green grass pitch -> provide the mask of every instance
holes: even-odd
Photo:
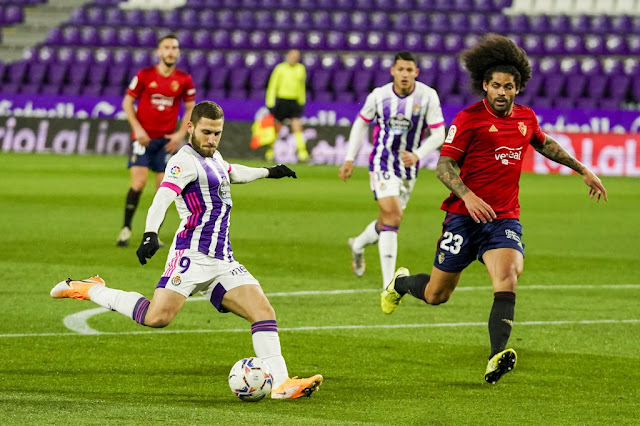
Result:
[[[487,320],[493,296],[486,270],[477,261],[466,270],[449,303],[433,308],[408,297],[393,315],[383,316],[379,307],[380,272],[376,246],[366,249],[367,271],[362,279],[352,276],[346,239],[359,233],[378,213],[363,168],[346,184],[337,179],[337,167],[296,165],[299,180],[265,180],[232,187],[234,202],[231,233],[235,256],[260,280],[277,313],[283,351],[292,375],[324,374],[325,384],[310,400],[243,402],[235,398],[227,387],[227,372],[238,359],[253,354],[249,324],[234,316],[218,314],[205,300],[190,301],[168,329],[149,330],[118,314],[108,312],[90,316],[85,325],[101,334],[80,335],[64,327],[64,318],[98,306],[88,301],[50,299],[51,286],[66,277],[83,278],[98,272],[112,286],[151,296],[164,265],[167,250],[160,252],[143,268],[134,256],[153,191],[150,182],[135,219],[132,246],[124,249],[115,247],[128,181],[125,158],[0,154],[0,424],[247,424],[320,425],[355,424],[513,425],[638,424],[640,409],[640,244],[640,179],[603,178],[611,200],[596,205],[579,177],[524,175],[520,195],[526,252],[525,269],[519,284],[515,324],[510,342],[519,355],[517,368],[494,386],[484,384],[483,375],[488,353]],[[400,230],[398,263],[415,272],[429,272],[443,216],[438,206],[447,193],[431,171],[422,171]],[[172,206],[159,236],[169,242],[179,221]]]

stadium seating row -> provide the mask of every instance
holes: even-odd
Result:
[[[131,25],[149,27],[220,29],[304,30],[379,31],[458,33],[511,32],[519,34],[533,33],[540,34],[635,34],[640,33],[640,16],[627,15],[610,17],[605,15],[594,16],[542,15],[506,15],[494,13],[464,12],[430,10],[411,12],[364,10],[341,11],[284,9],[271,10],[253,9],[206,8],[201,10],[186,8],[165,11],[155,10],[122,10],[117,8],[93,6],[75,9],[68,22],[76,25],[113,26]]]
[[[331,30],[325,32],[312,30],[307,32],[301,31],[226,30],[220,29],[212,31],[200,29],[194,31],[179,30],[177,34],[183,49],[246,49],[283,50],[294,48],[324,51],[389,51],[408,50],[417,52],[424,51],[436,54],[447,53],[454,54],[473,44],[480,38],[480,34],[450,34],[412,32],[405,34],[393,31],[347,32]],[[551,34],[543,35],[533,34],[519,35],[515,34],[509,35],[531,55],[549,54],[598,55],[640,55],[640,32],[626,36],[614,35],[561,35]],[[135,47],[154,47],[159,37],[166,33],[166,29],[123,27],[66,26],[52,30],[45,41],[50,45],[71,46],[112,47],[122,46]]]

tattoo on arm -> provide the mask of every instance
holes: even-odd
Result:
[[[466,193],[470,192],[469,188],[465,185],[456,171],[455,168],[457,164],[451,157],[441,156],[436,167],[436,175],[440,181],[458,197],[462,198]]]
[[[538,152],[547,158],[560,164],[564,165],[581,174],[586,167],[570,154],[559,144],[554,139],[547,135],[544,144],[536,143],[532,145],[537,152]]]

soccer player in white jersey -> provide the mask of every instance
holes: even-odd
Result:
[[[231,312],[251,322],[254,352],[270,366],[274,380],[271,399],[288,399],[310,396],[322,383],[323,377],[318,374],[305,379],[290,378],[282,355],[275,314],[259,283],[245,267],[234,259],[229,239],[230,212],[232,207],[230,183],[246,183],[262,178],[296,177],[296,173],[283,164],[268,168],[253,168],[226,162],[217,150],[222,136],[224,117],[222,108],[214,102],[206,101],[195,105],[188,125],[189,143],[169,160],[164,178],[148,212],[144,236],[136,253],[142,265],[159,249],[157,232],[171,203],[175,202],[181,221],[173,241],[163,274],[150,301],[141,294],[106,287],[103,279],[97,276],[79,281],[68,279],[57,284],[50,293],[53,298],[88,299],[108,309],[114,310],[131,318],[142,325],[158,328],[168,326],[181,309],[188,297],[200,291],[212,304],[219,312]]]
[[[354,160],[368,128],[369,123],[374,122],[373,147],[369,162],[370,184],[379,208],[378,218],[367,225],[362,233],[354,238],[349,238],[348,243],[352,253],[352,269],[359,278],[365,270],[364,247],[378,242],[383,289],[394,275],[397,255],[397,235],[403,213],[415,184],[420,160],[443,144],[445,134],[444,121],[437,92],[431,87],[416,81],[419,71],[415,57],[408,51],[396,53],[390,72],[394,81],[371,91],[351,129],[345,161],[339,171],[339,176],[344,182],[353,174]]]

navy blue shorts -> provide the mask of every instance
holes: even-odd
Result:
[[[147,147],[140,145],[137,141],[133,141],[131,154],[128,161],[128,168],[135,166],[139,166],[148,168],[155,172],[160,173],[164,172],[168,161],[172,154],[167,153],[164,149],[169,140],[165,138],[159,138],[157,139],[152,139]]]
[[[502,248],[511,248],[519,251],[524,255],[524,244],[521,240],[522,234],[522,227],[517,219],[501,219],[486,223],[477,223],[469,216],[447,212],[443,224],[443,230],[442,235],[438,241],[434,262],[434,266],[445,272],[460,272],[476,259],[483,263],[482,256],[487,250]]]

